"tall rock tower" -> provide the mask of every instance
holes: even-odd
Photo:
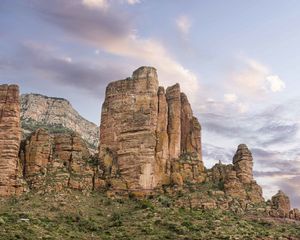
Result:
[[[252,172],[253,166],[253,161],[252,154],[248,148],[245,144],[240,144],[233,158],[233,162],[235,170],[236,170],[237,176],[243,184],[244,183],[251,183],[251,182],[253,179],[253,170]]]
[[[21,137],[20,120],[20,109],[19,90],[18,86],[14,85],[0,85],[0,196],[9,196],[18,193],[20,187],[17,179],[18,173],[18,156]]]
[[[100,157],[103,161],[104,167],[104,174],[108,176],[115,176],[119,175],[122,179],[122,183],[117,183],[117,188],[140,189],[151,189],[157,185],[154,173],[156,140],[156,133],[158,114],[158,82],[155,68],[140,68],[133,73],[132,78],[129,78],[111,83],[107,86],[105,100],[102,107],[102,112],[100,130]]]
[[[133,74],[131,78],[113,82],[108,85],[106,89],[105,100],[102,106],[101,122],[100,127],[100,143],[99,150],[100,164],[103,171],[103,176],[109,181],[109,185],[114,189],[125,190],[137,190],[150,191],[157,187],[170,182],[172,173],[176,172],[180,175],[183,181],[187,178],[197,179],[198,175],[200,175],[204,168],[202,162],[200,125],[198,121],[193,115],[190,105],[185,94],[181,93],[179,84],[170,87],[165,91],[163,87],[159,87],[158,79],[156,69],[151,67],[141,67],[132,73]],[[182,160],[182,155],[187,156],[189,161]]]

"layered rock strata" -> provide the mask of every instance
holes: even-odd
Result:
[[[233,158],[233,163],[236,174],[241,183],[251,183],[253,179],[253,161],[252,154],[249,150],[247,146],[244,144],[240,144]]]
[[[22,185],[19,178],[19,166],[18,157],[20,142],[21,135],[20,122],[20,109],[19,90],[18,86],[14,85],[0,85],[0,196],[7,196],[20,193],[22,190]]]
[[[111,181],[111,185],[114,189],[150,191],[173,180],[177,184],[182,184],[186,179],[197,180],[204,170],[201,154],[201,128],[199,123],[194,117],[189,103],[185,95],[181,93],[179,84],[169,87],[165,92],[164,88],[159,86],[156,70],[150,67],[141,67],[134,72],[131,78],[110,83],[107,87],[105,99],[102,108],[100,131],[100,147],[99,151],[100,163],[103,167],[103,176]],[[185,157],[182,164],[180,161],[182,154]]]
[[[91,161],[91,156],[85,143],[78,134],[70,134],[70,133],[50,135],[45,129],[37,129],[24,143],[20,152],[20,157],[22,161],[24,172],[23,170],[24,177],[31,189],[39,190],[41,189],[54,190],[58,191],[64,188],[69,188],[81,190],[93,190],[96,168]]]

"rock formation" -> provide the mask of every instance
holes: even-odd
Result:
[[[0,85],[0,196],[8,196],[13,194],[20,193],[22,190],[20,179],[18,178],[19,174],[18,155],[20,143],[21,134],[20,123],[20,109],[19,90],[18,86],[14,85]]]
[[[25,142],[23,147],[23,151],[19,154],[23,164],[23,171],[24,177],[32,188],[34,186],[39,186],[42,180],[40,178],[46,174],[46,168],[48,164],[52,158],[52,141],[51,137],[45,129],[39,129],[31,135]]]
[[[166,97],[168,104],[168,123],[169,147],[169,156],[171,161],[173,161],[179,158],[181,151],[181,97],[180,88],[179,84],[175,84],[175,85],[167,88],[166,93]]]
[[[221,163],[217,164],[212,168],[210,172],[210,176],[209,180],[220,185],[223,185],[225,193],[230,196],[243,200],[247,200],[255,203],[264,201],[262,194],[262,190],[260,186],[253,179],[253,160],[251,152],[245,144],[240,144],[233,158],[233,164],[225,165]]]
[[[176,206],[189,206],[193,208],[230,210],[236,213],[257,213],[257,209],[266,216],[286,218],[300,220],[300,210],[291,208],[289,198],[280,190],[270,201],[264,202],[261,188],[253,178],[253,160],[251,152],[245,144],[240,144],[233,158],[232,164],[225,165],[220,162],[210,169],[205,169],[202,160],[201,135],[201,125],[193,115],[191,106],[186,95],[180,91],[179,83],[167,88],[160,87],[155,69],[150,67],[142,67],[133,72],[132,77],[110,83],[107,87],[101,115],[99,154],[91,155],[86,142],[93,143],[94,135],[89,136],[90,132],[97,133],[97,128],[81,118],[66,100],[30,94],[23,97],[22,106],[22,119],[25,127],[33,123],[35,127],[46,124],[46,129],[38,128],[21,141],[19,89],[14,85],[0,85],[0,196],[8,196],[20,193],[26,189],[23,178],[30,189],[40,193],[74,189],[82,191],[102,190],[112,197],[116,193],[128,195],[128,191],[137,197],[164,192],[171,195],[182,194],[183,198],[176,198],[174,202]],[[51,126],[61,125],[73,131],[52,131]]]
[[[81,190],[92,190],[94,187],[94,178],[96,171],[96,169],[91,162],[91,157],[87,146],[78,134],[67,133],[61,134],[49,134],[45,129],[39,129],[35,132],[23,143],[20,155],[23,165],[25,179],[29,185],[30,189],[40,190],[44,189],[49,190],[54,190],[58,191],[64,188],[69,188]]]
[[[289,197],[283,192],[280,190],[279,189],[278,193],[271,198],[271,207],[272,209],[270,213],[272,216],[279,217],[288,217],[291,209]]]
[[[78,114],[78,113],[67,100],[62,98],[48,97],[43,95],[37,94],[22,94],[21,97],[21,117],[22,127],[24,132],[27,136],[37,128],[42,127],[46,127],[50,130],[54,129],[55,131],[56,128],[61,131],[64,128],[73,131],[77,133],[88,143],[90,148],[95,149],[97,148],[99,140],[99,128],[95,124],[88,121]]]
[[[179,83],[169,88],[168,87],[165,94],[164,88],[159,86],[156,70],[150,67],[141,67],[134,72],[131,78],[110,83],[106,90],[105,100],[102,107],[102,112],[100,128],[100,145],[99,154],[101,163],[104,167],[104,176],[112,180],[111,184],[114,189],[150,191],[173,180],[174,183],[181,184],[185,180],[187,175],[192,179],[198,180],[204,169],[201,154],[201,138],[200,134],[201,128],[199,123],[193,116],[190,105],[185,95],[181,93]],[[185,156],[184,163],[180,164],[181,155]]]
[[[252,155],[248,148],[245,144],[240,144],[234,157],[233,158],[234,170],[235,168],[236,174],[237,176],[242,183],[251,183],[251,182],[253,179],[253,171],[252,173],[253,165],[253,160]]]

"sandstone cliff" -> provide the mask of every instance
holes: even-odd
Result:
[[[22,192],[21,183],[19,177],[19,166],[18,155],[20,144],[21,137],[20,120],[20,109],[19,90],[18,86],[14,85],[0,85],[0,196],[7,196],[18,193]]]
[[[142,67],[134,71],[131,78],[110,83],[106,90],[105,100],[102,107],[100,130],[100,145],[99,154],[100,160],[104,167],[104,176],[113,179],[111,186],[116,189],[145,190],[152,190],[164,184],[174,183],[181,186],[185,180],[194,181],[200,180],[204,168],[202,163],[200,125],[194,116],[186,96],[180,92],[179,83],[165,90],[159,84],[156,69],[149,67]]]
[[[99,140],[99,128],[95,124],[88,121],[81,116],[79,114],[66,99],[60,98],[49,97],[37,94],[25,94],[21,96],[21,120],[23,129],[27,135],[39,127],[58,128],[57,130],[61,130],[61,128],[65,128],[78,133],[89,145],[90,148],[97,148]]]
[[[33,133],[24,141],[20,150],[20,156],[23,167],[23,175],[28,184],[30,189],[42,191],[60,191],[67,188],[89,191],[93,190],[94,186],[94,177],[96,173],[96,168],[88,149],[85,143],[78,134],[73,133],[55,134],[49,134],[45,129],[39,129]]]

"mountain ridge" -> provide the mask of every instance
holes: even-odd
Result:
[[[73,107],[71,103],[67,99],[63,98],[55,97],[50,97],[45,95],[34,93],[27,94],[21,94],[21,121],[23,129],[26,135],[30,134],[34,130],[40,126],[61,126],[72,131],[76,132],[81,135],[84,140],[88,143],[90,148],[95,150],[97,147],[99,142],[98,138],[99,134],[99,127],[95,124],[81,116]]]

